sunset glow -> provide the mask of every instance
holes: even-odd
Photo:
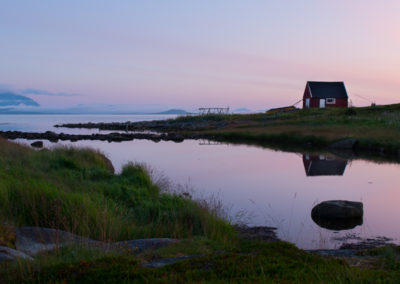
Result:
[[[113,104],[155,104],[192,109],[204,106],[246,107],[255,110],[292,104],[300,100],[307,80],[344,81],[353,104],[359,106],[368,105],[372,102],[388,104],[400,102],[400,36],[400,1],[393,1],[303,1],[190,1],[56,1],[2,1],[0,12],[0,36],[1,40],[0,65],[0,87],[17,89],[34,88],[54,92],[81,94],[81,96],[60,96],[28,95],[42,105]]]

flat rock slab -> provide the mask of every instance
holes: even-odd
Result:
[[[166,258],[150,262],[146,263],[141,266],[151,268],[155,268],[164,267],[162,266],[173,264],[177,262],[189,259],[201,257],[201,255],[188,255],[190,256],[186,256],[176,257]]]
[[[168,238],[162,238],[140,239],[109,243],[97,241],[70,233],[65,231],[48,228],[34,227],[22,227],[20,228],[16,228],[16,240],[15,245],[17,250],[26,254],[33,256],[39,253],[56,249],[67,245],[82,246],[101,249],[105,251],[114,251],[122,253],[136,253],[148,250],[162,248],[179,241],[179,240]]]
[[[15,245],[17,250],[33,256],[41,252],[53,250],[59,247],[67,245],[75,245],[93,243],[100,243],[89,239],[78,236],[74,234],[60,230],[52,229],[48,228],[34,227],[21,227],[16,229],[16,241]]]
[[[168,246],[170,244],[178,242],[178,240],[169,238],[153,238],[149,239],[141,239],[125,241],[113,243],[110,246],[110,248],[116,250],[120,250],[123,252],[131,252],[135,253],[137,252],[141,252],[145,250],[157,249]]]
[[[248,240],[259,240],[269,242],[279,241],[278,237],[276,235],[276,229],[278,229],[274,227],[260,226],[256,226],[252,227],[248,226],[236,226],[235,228],[239,235],[241,237]]]
[[[0,262],[7,261],[13,261],[17,259],[21,259],[32,260],[34,259],[30,256],[20,251],[10,248],[2,246],[0,246]]]

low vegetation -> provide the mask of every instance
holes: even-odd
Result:
[[[364,253],[374,260],[367,266],[355,267],[340,259],[324,257],[308,253],[284,242],[267,243],[240,239],[235,232],[232,225],[222,219],[204,203],[199,203],[177,193],[165,192],[152,182],[146,169],[136,164],[127,164],[120,174],[115,174],[111,163],[101,153],[88,149],[59,148],[52,150],[33,150],[28,147],[0,140],[0,222],[0,245],[13,248],[14,240],[12,226],[40,226],[60,229],[102,241],[113,241],[152,237],[169,237],[181,239],[178,243],[157,250],[138,253],[109,252],[87,247],[65,247],[36,256],[33,261],[21,260],[14,262],[4,262],[0,264],[0,282],[23,283],[102,283],[106,282],[159,283],[299,283],[324,283],[328,282],[347,283],[359,282],[366,283],[391,282],[396,283],[400,278],[400,253],[396,246]],[[144,265],[165,257],[181,257],[189,255],[194,257],[159,268],[149,268]]]
[[[232,142],[242,142],[274,145],[282,147],[303,147],[324,148],[338,140],[345,138],[354,138],[358,140],[358,150],[363,151],[373,151],[389,153],[397,153],[400,148],[400,104],[393,105],[356,108],[349,108],[303,109],[291,112],[271,114],[264,113],[254,114],[244,114],[197,116],[178,117],[175,121],[176,123],[183,122],[220,122],[219,127],[211,129],[204,128],[202,132],[216,139]]]
[[[143,166],[127,163],[120,174],[116,175],[109,160],[100,153],[89,149],[58,148],[51,151],[47,150],[35,151],[24,146],[0,140],[0,220],[14,226],[35,226],[56,228],[101,241],[113,241],[151,237],[187,238],[198,235],[222,241],[233,236],[233,231],[228,223],[210,214],[206,208],[191,200],[177,194],[163,192],[153,183]]]

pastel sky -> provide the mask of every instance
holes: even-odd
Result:
[[[107,104],[158,104],[189,109],[211,106],[245,107],[256,110],[293,104],[301,98],[307,80],[344,81],[353,104],[359,106],[371,103],[356,96],[360,95],[379,104],[400,103],[400,1],[352,0],[323,1],[319,0],[286,1],[250,0],[203,0],[199,1],[181,0],[156,1],[124,0],[103,1],[99,0],[61,1],[48,0],[32,1],[0,0],[0,85],[16,90],[43,90],[43,94],[28,95],[43,105]]]

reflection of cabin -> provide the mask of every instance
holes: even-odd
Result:
[[[317,108],[340,107],[348,107],[348,97],[347,92],[345,86],[343,82],[312,82],[307,82],[303,97],[303,108]]]
[[[303,162],[305,170],[307,176],[343,176],[344,172],[347,165],[347,160],[339,159],[331,156],[319,155],[313,155],[303,154]]]

